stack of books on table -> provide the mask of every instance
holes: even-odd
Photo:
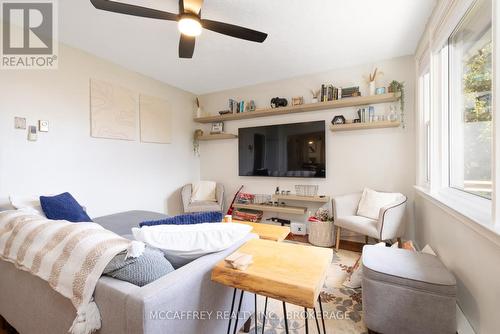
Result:
[[[263,214],[263,212],[261,211],[245,209],[234,209],[232,213],[232,216],[233,220],[256,222],[262,220]]]

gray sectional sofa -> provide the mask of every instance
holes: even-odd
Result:
[[[95,291],[95,299],[102,315],[102,329],[96,333],[105,334],[138,334],[142,333],[155,334],[218,334],[227,332],[228,320],[221,317],[222,312],[229,311],[234,290],[212,282],[210,278],[213,266],[243,244],[247,240],[243,240],[225,251],[204,256],[184,266],[148,285],[140,287],[108,277],[101,277]],[[46,282],[26,272],[18,270],[11,264],[0,260],[0,315],[22,334],[62,334],[67,333],[75,317],[75,310],[70,301],[53,291]],[[133,211],[94,219],[106,228],[124,236],[130,235],[130,229],[137,226],[140,221],[166,217],[161,214],[143,211]],[[242,326],[253,310],[252,298],[247,296],[242,305],[242,318],[238,324]],[[207,319],[201,320],[193,319],[193,310]],[[251,234],[247,239],[257,237]]]

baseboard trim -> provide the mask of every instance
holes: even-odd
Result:
[[[457,303],[456,307],[457,321],[457,333],[460,334],[475,334],[475,332],[462,311],[458,305]]]

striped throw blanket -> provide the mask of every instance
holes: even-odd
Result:
[[[100,313],[93,299],[95,287],[107,264],[119,253],[127,251],[127,257],[139,257],[144,250],[144,244],[125,239],[95,223],[72,223],[65,221],[59,221],[49,220],[37,215],[20,211],[6,211],[0,213],[0,258],[5,261],[13,263],[18,269],[26,271],[46,281],[51,288],[70,300],[76,309],[76,317],[69,331],[74,334],[88,334],[100,329],[101,323]]]

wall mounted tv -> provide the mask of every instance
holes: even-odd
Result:
[[[238,132],[239,144],[239,176],[247,176],[288,177],[315,178],[326,178],[325,121],[315,121],[313,122],[297,123],[245,128],[240,128]]]

